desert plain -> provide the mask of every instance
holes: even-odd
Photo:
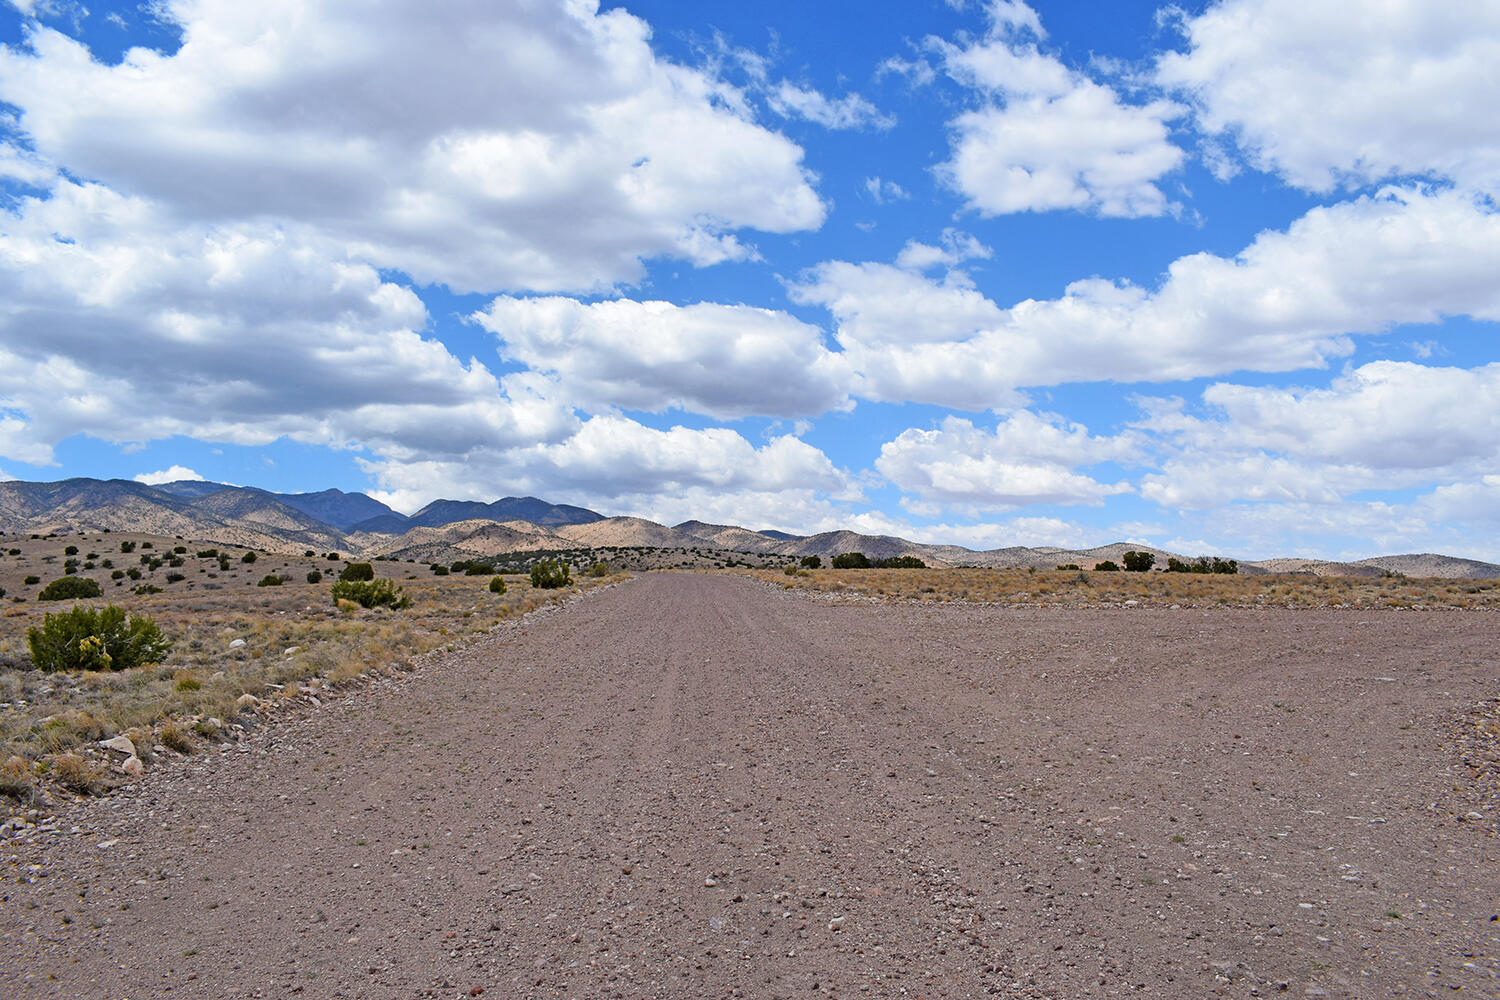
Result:
[[[146,774],[97,795],[55,799],[51,815],[0,846],[0,983],[6,996],[87,997],[1258,997],[1500,996],[1497,686],[1500,621],[1490,609],[1145,600],[1065,604],[944,598],[796,577],[664,572],[617,578],[522,614],[486,616],[483,630],[317,696],[289,698],[182,754],[161,747]]]

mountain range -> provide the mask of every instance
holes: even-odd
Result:
[[[439,561],[541,549],[632,548],[703,550],[793,559],[816,554],[826,561],[842,552],[860,551],[872,558],[914,555],[932,566],[1036,567],[1048,569],[1069,563],[1088,568],[1105,559],[1119,562],[1124,551],[1135,549],[1154,552],[1160,564],[1177,553],[1126,542],[1079,550],[1050,547],[1014,547],[977,551],[953,545],[924,544],[892,536],[834,531],[805,536],[690,520],[671,526],[633,517],[612,517],[578,506],[554,504],[535,497],[508,497],[491,502],[436,500],[408,517],[367,495],[332,489],[310,493],[278,493],[256,488],[198,481],[146,485],[135,481],[77,478],[48,483],[0,481],[0,531],[12,534],[94,531],[139,532],[270,551],[333,550],[360,556]],[[1439,554],[1402,554],[1345,562],[1292,558],[1240,562],[1241,572],[1300,572],[1327,575],[1378,576],[1388,571],[1414,576],[1500,578],[1500,565]]]

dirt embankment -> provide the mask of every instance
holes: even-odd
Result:
[[[525,621],[398,682],[388,682],[62,817],[58,834],[0,846],[0,991],[8,996],[667,997],[857,995],[950,997],[1493,996],[1500,992],[1495,813],[1447,737],[1471,707],[1496,694],[1500,618],[1490,615],[1373,611],[832,606],[741,579],[670,574],[643,578]]]

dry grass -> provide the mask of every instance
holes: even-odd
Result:
[[[505,620],[620,577],[586,578],[563,590],[536,591],[523,576],[508,577],[504,596],[488,592],[489,577],[431,576],[426,565],[376,561],[377,573],[403,586],[412,597],[412,607],[401,611],[336,608],[328,593],[339,564],[315,558],[262,555],[254,565],[240,565],[236,552],[232,570],[220,573],[216,560],[200,560],[204,573],[190,573],[194,588],[178,583],[154,595],[105,584],[104,600],[152,617],[175,643],[165,663],[116,673],[40,673],[30,668],[25,631],[40,624],[44,614],[70,608],[70,602],[6,601],[0,614],[0,760],[18,756],[29,774],[0,774],[0,786],[21,787],[43,774],[67,786],[62,774],[77,776],[76,790],[95,786],[71,759],[58,772],[57,761],[71,755],[94,767],[98,740],[126,731],[147,762],[154,744],[182,752],[222,734],[211,718],[229,729],[242,712],[270,712],[275,706],[310,693],[326,693],[374,674],[405,669],[413,656],[441,647],[462,645]],[[117,565],[124,564],[116,536],[52,539],[55,548],[70,543],[114,554]],[[289,580],[281,587],[257,587],[254,583],[271,570]],[[40,541],[27,540],[29,562],[36,566],[46,557]],[[327,574],[319,585],[302,582],[311,567]],[[156,539],[154,552],[170,552],[178,540]],[[236,704],[247,692],[257,700],[244,705]]]
[[[36,786],[37,780],[31,762],[18,755],[11,755],[0,767],[0,794],[19,800],[29,802]]]
[[[1133,601],[1140,605],[1198,607],[1233,606],[1237,607],[1458,608],[1500,608],[1500,580],[1407,578],[1370,578],[1285,574],[1263,575],[1206,575],[1156,572],[1030,571],[1019,569],[853,570],[825,569],[789,576],[779,572],[755,571],[749,575],[785,587],[855,599],[914,601],[961,601],[1025,605],[1113,605]]]
[[[111,783],[109,771],[104,765],[74,752],[66,752],[50,758],[48,772],[51,777],[68,790],[83,795],[97,794],[107,790]]]

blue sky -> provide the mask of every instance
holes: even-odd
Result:
[[[1353,557],[1423,549],[1500,559],[1500,281],[1499,9],[1492,2],[1333,4],[1280,0],[1084,5],[1011,0],[840,4],[545,0],[427,4],[175,0],[120,5],[8,0],[0,27],[0,476],[203,478],[283,490],[362,489],[408,512],[433,499],[528,494],[671,523],[691,517],[802,532],[842,527],[980,547],[1137,541],[1195,553]]]

